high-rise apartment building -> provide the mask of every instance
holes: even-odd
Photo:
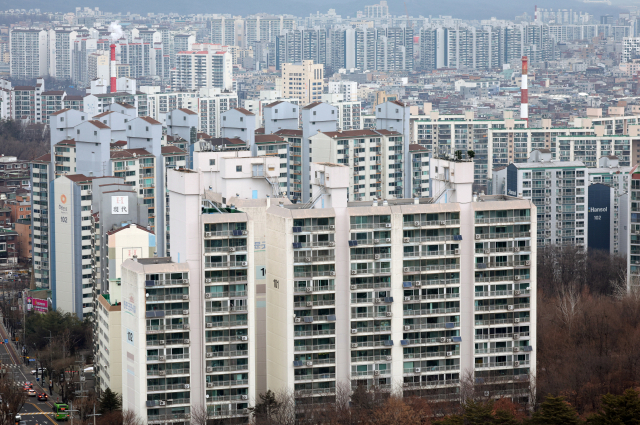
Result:
[[[74,42],[78,33],[72,30],[63,28],[50,29],[48,35],[48,48],[49,66],[48,75],[59,80],[70,80],[74,79],[73,72],[72,56],[74,48]]]
[[[198,45],[202,50],[182,51],[178,51],[176,55],[176,71],[173,77],[172,86],[173,90],[194,90],[213,87],[225,90],[233,90],[232,62],[231,54],[218,45]]]
[[[12,77],[20,79],[29,79],[43,77],[48,74],[49,55],[48,34],[45,30],[33,28],[13,28],[10,32],[10,48],[11,60],[10,71]]]
[[[310,60],[306,60],[299,64],[287,63],[282,64],[282,94],[284,98],[299,98],[301,103],[306,104],[319,101],[323,92],[324,84],[324,64],[315,64]]]
[[[455,188],[446,204],[430,204],[427,199],[377,202],[346,202],[348,167],[329,164],[313,164],[314,190],[323,190],[322,198],[309,210],[303,206],[283,204],[267,208],[267,353],[268,389],[293,389],[298,403],[332,401],[339,383],[390,388],[402,381],[402,394],[442,400],[459,398],[461,378],[470,373],[485,392],[526,397],[530,376],[535,373],[535,247],[530,238],[535,231],[534,208],[530,201],[502,196],[472,198],[473,164],[435,160],[430,164],[431,178],[438,183],[435,192],[441,192],[446,183]]]

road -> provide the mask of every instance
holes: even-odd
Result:
[[[0,358],[2,359],[3,367],[7,369],[7,374],[12,374],[15,381],[21,384],[26,381],[32,382],[37,392],[44,392],[44,389],[35,380],[35,376],[30,374],[30,369],[22,366],[21,360],[12,343],[0,345]],[[59,425],[53,418],[53,405],[51,401],[38,401],[36,397],[27,397],[27,400],[20,412],[21,420],[26,422],[29,425],[39,425],[43,424],[52,425]],[[4,340],[9,338],[6,331],[0,321],[0,338]]]

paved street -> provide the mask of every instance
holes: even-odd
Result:
[[[3,363],[3,367],[7,369],[7,374],[13,375],[14,380],[20,383],[27,381],[32,382],[37,392],[45,392],[41,385],[35,381],[35,377],[29,373],[31,368],[21,366],[20,358],[13,344],[0,344],[0,357]],[[38,401],[36,397],[27,397],[27,401],[20,412],[22,419],[27,425],[42,424],[58,424],[52,417],[52,404],[51,399],[48,402]],[[7,332],[0,323],[0,339],[4,340],[8,338]],[[55,395],[51,398],[55,399]]]

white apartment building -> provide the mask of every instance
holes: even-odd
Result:
[[[72,80],[73,76],[73,72],[72,55],[74,47],[74,42],[78,33],[75,31],[63,28],[50,29],[48,35],[48,48],[49,66],[48,75],[59,80]]]
[[[108,80],[110,77],[110,67],[109,69],[110,58],[109,54],[103,51],[98,52],[94,52],[87,55],[87,76],[89,81],[97,79],[103,79]]]
[[[361,111],[362,107],[360,101],[340,101],[336,102],[329,102],[332,106],[336,107],[338,113],[337,126],[338,126],[337,130],[359,130],[363,128],[361,117]]]
[[[342,94],[344,96],[344,100],[350,102],[354,102],[358,100],[357,95],[357,90],[358,86],[357,82],[351,81],[330,81],[328,84],[328,93]]]
[[[560,161],[552,160],[551,152],[547,149],[534,150],[527,163],[513,163],[499,170],[494,170],[493,184],[493,193],[528,199],[537,206],[537,247],[543,247],[552,245],[586,247],[588,239],[587,213],[588,197],[587,189],[589,185],[587,168],[583,162],[575,161]]]
[[[33,28],[13,28],[10,32],[10,54],[11,58],[10,71],[12,77],[20,79],[29,79],[43,77],[48,74],[49,59],[48,46],[48,34],[45,30]]]
[[[535,374],[536,319],[535,314],[535,269],[536,247],[530,240],[535,231],[535,207],[530,201],[502,196],[472,197],[473,163],[433,160],[430,174],[446,203],[431,203],[433,199],[399,199],[380,202],[347,202],[348,166],[313,163],[314,193],[322,191],[321,199],[311,207],[284,204],[267,208],[267,286],[267,388],[293,390],[298,403],[332,401],[338,385],[401,388],[404,396],[416,395],[433,400],[459,400],[461,378],[470,372],[487,397],[501,396],[526,397],[530,380]]]
[[[189,424],[190,408],[204,402],[202,371],[203,354],[199,349],[204,335],[202,314],[195,305],[204,304],[203,296],[190,283],[190,266],[184,263],[174,263],[168,258],[157,257],[148,259],[136,258],[126,260],[122,266],[122,293],[121,330],[123,338],[121,353],[123,376],[122,382],[123,408],[135,412],[147,423],[170,423]]]
[[[350,201],[364,201],[376,199],[404,198],[402,188],[405,181],[403,175],[403,161],[397,157],[402,157],[403,147],[403,137],[401,133],[382,130],[353,130],[334,132],[320,132],[310,138],[313,149],[313,161],[347,165],[349,169],[349,189],[348,193]]]
[[[193,45],[193,48],[198,50],[190,50],[178,51],[176,54],[176,71],[172,83],[173,90],[196,90],[202,88],[206,88],[213,87],[225,90],[233,90],[233,76],[232,71],[233,67],[231,55],[223,46],[207,44]]]
[[[634,59],[640,58],[640,37],[624,37],[622,41],[622,62],[630,62]]]

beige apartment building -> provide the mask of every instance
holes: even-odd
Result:
[[[320,101],[324,85],[324,64],[316,64],[311,60],[307,60],[299,64],[287,63],[283,64],[282,71],[282,93],[284,98],[299,98],[302,104],[308,104],[313,102]]]

